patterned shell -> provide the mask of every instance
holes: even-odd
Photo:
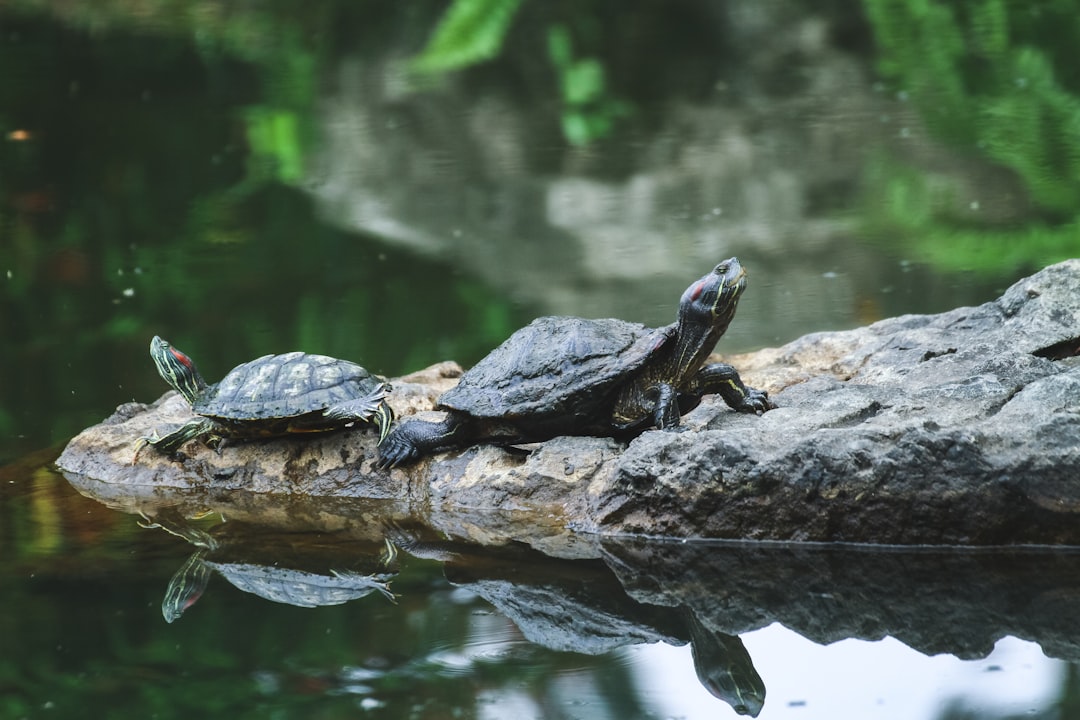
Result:
[[[383,381],[362,367],[350,362],[325,356],[293,352],[280,355],[267,355],[237,366],[218,383],[207,388],[193,405],[194,413],[229,420],[259,420],[291,417],[325,409],[333,405],[361,397],[373,391]]]
[[[674,326],[657,329],[615,319],[592,320],[572,317],[542,317],[520,329],[465,374],[457,386],[440,396],[439,406],[461,411],[480,418],[506,418],[518,416],[589,414],[609,398],[609,394],[643,364],[674,335]]]
[[[364,575],[348,572],[336,572],[332,575],[322,575],[300,570],[241,563],[218,563],[206,561],[206,565],[215,570],[237,588],[275,602],[310,608],[341,604],[365,596],[376,590],[393,599],[386,583],[393,575]]]

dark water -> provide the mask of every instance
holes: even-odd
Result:
[[[166,389],[146,355],[149,337],[160,333],[196,358],[208,379],[260,354],[298,349],[349,358],[392,377],[450,357],[468,366],[533,316],[557,313],[668,323],[683,287],[721,259],[738,254],[752,283],[721,351],[744,351],[907,312],[935,312],[990,300],[1023,274],[1078,249],[1054,230],[1072,217],[1060,202],[1048,211],[1000,161],[935,129],[909,88],[877,73],[873,24],[860,4],[679,4],[662,12],[635,4],[614,16],[602,1],[575,12],[523,3],[498,60],[450,76],[417,78],[408,71],[446,7],[431,1],[377,13],[363,4],[322,2],[303,9],[25,2],[0,7],[0,623],[0,717],[702,717],[729,717],[765,686],[764,718],[940,718],[1071,717],[1076,710],[1076,556],[1062,553],[967,554],[600,543],[495,546],[381,526],[376,509],[268,506],[263,517],[291,518],[279,525],[216,515],[193,523],[217,546],[195,559],[191,538],[140,527],[133,506],[115,509],[75,491],[49,464],[67,439],[129,400],[152,401]],[[333,586],[334,570],[391,580],[395,603],[376,590],[342,604],[307,608],[269,600],[227,579],[238,566],[271,583],[297,582],[301,571]],[[549,57],[547,47],[556,26],[569,27],[578,61],[599,59],[607,81],[580,103],[571,87],[581,75]],[[183,614],[166,624],[168,609],[186,563],[194,579]],[[388,533],[399,554],[383,560]]]

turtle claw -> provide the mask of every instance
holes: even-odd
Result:
[[[768,396],[768,392],[748,387],[746,394],[739,405],[736,409],[740,412],[747,413],[753,413],[760,416],[765,412],[776,408],[777,406]]]
[[[378,455],[374,467],[380,470],[391,470],[416,460],[420,455],[419,450],[410,443],[402,441],[392,432],[378,447]]]
[[[137,462],[140,454],[145,446],[152,444],[156,439],[156,433],[153,437],[141,436],[137,438],[135,448],[131,462],[133,467]]]
[[[374,467],[381,470],[390,470],[414,462],[422,455],[422,449],[417,442],[416,427],[425,428],[432,423],[413,420],[397,426],[379,443],[377,449],[378,455]]]
[[[136,441],[136,445],[131,464],[135,465],[144,448],[151,446],[157,447],[165,438],[160,437],[155,429],[150,436],[139,436]],[[181,457],[179,451],[174,451],[170,452],[166,451],[169,458],[175,460]]]

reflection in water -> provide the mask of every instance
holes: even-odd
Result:
[[[332,560],[326,547],[313,547],[314,553],[303,553],[297,558],[295,544],[287,547],[292,551],[288,566],[281,564],[283,546],[276,547],[262,538],[256,547],[230,526],[230,536],[220,541],[207,532],[185,523],[179,513],[167,510],[144,527],[161,529],[188,540],[201,549],[191,555],[170,579],[162,605],[162,614],[168,623],[175,621],[203,595],[212,574],[216,572],[236,588],[271,601],[306,608],[342,604],[365,596],[376,590],[389,600],[394,602],[394,595],[389,588],[389,579],[396,573],[397,549],[389,540],[374,558],[350,554],[347,558],[341,555]],[[336,559],[355,567],[360,564],[378,567],[379,571],[367,574],[351,570],[337,569],[330,565]],[[301,563],[309,563],[320,570],[300,569]]]
[[[162,613],[166,622],[170,623],[179,618],[182,613],[197,602],[204,592],[212,574],[210,567],[203,560],[204,550],[192,554],[188,559],[170,579],[162,605]]]
[[[712,695],[727,702],[738,714],[756,717],[763,709],[765,697],[765,686],[754,665],[741,639],[737,636],[710,630],[704,626],[691,610],[686,615],[691,637],[692,654],[698,678]]]
[[[196,547],[211,550],[216,549],[217,543],[211,535],[198,527],[192,524],[172,506],[157,510],[153,519],[140,510],[139,514],[143,521],[138,524],[145,529],[161,529],[171,534],[186,540]],[[196,520],[212,513],[207,512],[194,515],[191,518]]]
[[[439,625],[438,642],[393,643],[389,661],[350,653],[322,668],[316,678],[276,670],[265,675],[269,688],[315,683],[332,693],[363,686],[365,699],[387,702],[401,682],[433,689],[442,682],[469,678],[468,706],[484,698],[539,708],[565,692],[580,699],[582,691],[619,717],[641,717],[646,707],[684,698],[688,685],[700,691],[697,706],[720,699],[736,713],[780,717],[813,700],[839,708],[872,705],[880,691],[897,707],[916,707],[919,718],[948,699],[938,679],[947,667],[958,685],[972,665],[946,656],[995,659],[979,666],[1008,668],[1009,698],[1023,697],[1040,707],[1061,688],[1048,679],[1055,666],[1045,660],[1036,667],[1048,690],[1037,694],[1023,691],[1023,666],[1000,655],[1002,637],[1032,637],[1052,657],[1080,660],[1080,621],[1073,588],[1080,587],[1080,554],[1068,551],[907,549],[744,543],[669,542],[573,536],[528,516],[416,511],[391,502],[335,498],[281,497],[235,491],[213,498],[119,486],[68,476],[81,491],[128,513],[145,513],[144,527],[157,526],[197,546],[197,553],[175,573],[162,607],[166,619],[175,619],[202,596],[211,573],[222,574],[244,591],[293,606],[345,602],[374,592],[393,577],[399,605],[381,602],[362,604],[355,613],[364,617],[400,607],[411,620],[388,627],[398,634],[422,615]],[[688,647],[678,663],[665,663],[665,688],[646,698],[658,668],[637,678],[627,659],[663,656],[665,648]],[[454,590],[410,583],[410,569],[437,564]],[[222,608],[215,599],[183,626],[197,631]],[[924,678],[910,703],[894,678],[918,675]],[[863,680],[848,688],[835,679],[856,672]],[[618,690],[604,685],[603,674],[618,676]]]
[[[553,650],[599,655],[629,645],[662,641],[672,645],[691,644],[697,677],[712,695],[730,705],[740,715],[758,716],[764,704],[765,686],[742,642],[735,636],[706,627],[691,610],[652,606],[632,600],[604,564],[594,560],[560,561],[519,545],[488,547],[443,540],[426,540],[394,523],[386,525],[387,536],[379,552],[372,552],[371,542],[321,543],[305,548],[293,535],[269,534],[239,522],[223,523],[207,531],[191,525],[175,507],[162,510],[143,524],[144,528],[159,528],[199,546],[170,579],[161,608],[165,621],[172,623],[201,598],[214,571],[240,590],[277,602],[306,608],[342,604],[378,591],[393,602],[388,580],[398,571],[398,545],[417,557],[440,558],[449,581],[487,600],[511,620],[531,643]],[[370,573],[332,569],[337,562],[347,562],[352,567],[364,566]],[[447,657],[427,656],[430,662],[447,666]],[[476,659],[461,658],[470,669]]]
[[[756,717],[764,705],[765,687],[739,637],[709,629],[695,617],[694,612],[639,603],[628,596],[604,564],[588,561],[558,561],[518,546],[487,548],[444,542],[423,542],[395,528],[395,540],[413,555],[443,559],[445,576],[456,585],[467,588],[486,599],[512,620],[530,641],[552,649],[585,653],[600,653],[636,643],[661,641],[672,645],[691,644],[695,670],[700,681],[712,695],[730,705],[738,714]]]
[[[211,574],[214,570],[240,590],[251,593],[272,601],[307,608],[341,604],[367,595],[376,589],[391,601],[395,598],[387,582],[380,576],[333,570],[327,575],[286,568],[271,567],[248,563],[230,563],[210,562],[205,559],[206,551],[199,551],[190,556],[170,581],[162,605],[162,612],[167,622],[173,622],[203,594]]]
[[[967,720],[997,720],[1026,718],[1073,718],[1077,715],[1058,715],[1054,705],[1067,691],[1063,683],[1067,662],[1048,659],[1037,644],[1013,638],[1002,638],[984,660],[962,661],[948,654],[926,656],[891,638],[874,641],[850,639],[826,645],[810,642],[777,624],[743,635],[744,642],[758,660],[758,670],[770,680],[770,706],[763,715],[767,718],[838,718],[886,720],[940,720],[951,709],[963,708]]]

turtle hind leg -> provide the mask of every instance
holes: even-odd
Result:
[[[214,434],[217,425],[212,421],[205,418],[195,418],[171,433],[159,438],[155,430],[153,435],[140,437],[139,442],[154,446],[158,450],[169,455],[175,455],[179,448],[187,442],[204,435]]]
[[[422,456],[441,450],[449,449],[467,444],[472,434],[468,423],[459,415],[452,413],[440,422],[413,419],[398,425],[379,446],[379,458],[376,464],[380,469],[388,469],[414,462]]]

